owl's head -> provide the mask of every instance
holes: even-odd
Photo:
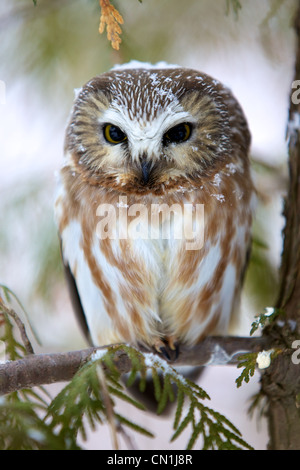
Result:
[[[140,63],[138,67],[129,64],[112,70],[94,78],[82,87],[75,101],[66,135],[65,150],[68,163],[74,171],[80,174],[85,181],[127,193],[146,194],[150,192],[158,194],[195,184],[215,172],[218,168],[231,162],[233,154],[242,160],[246,160],[250,139],[247,124],[240,106],[229,91],[216,80],[203,73],[174,66],[149,66]]]

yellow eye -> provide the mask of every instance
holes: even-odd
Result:
[[[114,144],[118,144],[127,140],[127,136],[126,135],[119,127],[112,124],[106,124],[103,129],[103,133],[105,138],[109,143]]]
[[[190,124],[186,123],[182,123],[175,126],[168,131],[164,136],[164,142],[165,144],[172,143],[180,143],[185,141],[188,140],[191,134],[192,129]]]

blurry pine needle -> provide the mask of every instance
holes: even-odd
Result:
[[[266,226],[266,219],[262,216],[254,218],[251,255],[246,277],[245,289],[246,293],[254,302],[257,308],[261,308],[262,305],[267,305],[272,304],[276,296],[279,282],[277,268],[273,264],[270,258],[270,248],[268,235],[272,227]],[[268,211],[269,197],[269,193],[273,186],[266,183],[266,181],[276,182],[275,186],[277,191],[283,192],[286,184],[285,177],[285,173],[282,167],[270,165],[251,156],[251,164],[256,176],[256,183],[257,185],[259,176],[263,184],[259,184],[260,190],[256,187],[258,195],[258,207],[255,212],[263,212]]]
[[[31,343],[28,337],[26,332],[25,325],[18,315],[11,306],[13,301],[14,300],[19,309],[22,313],[25,318],[36,341],[40,345],[42,344],[37,332],[33,326],[30,320],[30,316],[25,309],[22,303],[16,294],[8,287],[0,283],[0,313],[4,313],[12,318],[18,327],[26,350],[30,354],[34,353]]]
[[[232,8],[236,16],[237,19],[238,17],[239,10],[243,7],[242,6],[239,0],[226,0],[226,14],[227,16],[230,12],[231,7]]]
[[[17,244],[22,246],[34,267],[34,277],[30,294],[33,297],[37,296],[41,298],[46,302],[51,302],[53,291],[57,285],[63,278],[63,273],[57,234],[54,222],[52,203],[48,201],[48,196],[50,189],[45,181],[38,181],[30,179],[23,185],[16,192],[13,196],[5,199],[2,205],[3,211],[0,217],[1,230],[0,233],[0,251],[3,255],[14,251],[14,245]],[[22,241],[16,226],[17,220],[26,220],[26,237],[22,237]],[[39,201],[38,206],[36,201]],[[4,221],[5,216],[6,224]]]
[[[273,304],[278,290],[278,275],[276,269],[271,263],[268,255],[269,249],[264,240],[259,237],[261,230],[260,224],[254,224],[254,232],[250,262],[247,272],[245,290],[248,296],[254,301],[258,308],[262,305],[268,305]]]

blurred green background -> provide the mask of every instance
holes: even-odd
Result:
[[[285,134],[290,88],[293,77],[294,45],[293,18],[297,4],[296,0],[215,0],[142,0],[111,0],[124,18],[121,48],[114,52],[105,34],[99,35],[100,6],[98,0],[37,0],[36,7],[31,0],[2,0],[0,6],[0,80],[5,83],[5,99],[0,100],[0,282],[10,287],[22,301],[42,342],[43,350],[67,350],[81,347],[85,344],[73,316],[62,272],[57,235],[53,217],[53,205],[55,190],[55,173],[61,165],[65,125],[74,99],[74,89],[78,88],[92,77],[107,70],[117,63],[123,63],[133,59],[154,63],[161,60],[197,69],[214,76],[230,87],[241,103],[249,122],[252,138],[253,172],[259,195],[259,202],[254,228],[254,240],[251,262],[247,277],[239,334],[247,334],[254,314],[262,312],[264,307],[273,305],[278,289],[278,269],[282,244],[282,200],[287,184],[287,154]]]

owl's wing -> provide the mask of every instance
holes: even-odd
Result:
[[[247,270],[249,266],[252,250],[252,237],[250,237],[250,240],[247,248],[245,260],[243,268],[241,274],[241,287],[243,287]]]
[[[72,273],[68,263],[66,263],[62,254],[62,241],[60,237],[60,249],[61,255],[63,262],[65,278],[66,279],[71,301],[72,306],[78,321],[81,329],[88,343],[92,346],[92,343],[87,322],[81,302],[80,298],[75,279]]]

